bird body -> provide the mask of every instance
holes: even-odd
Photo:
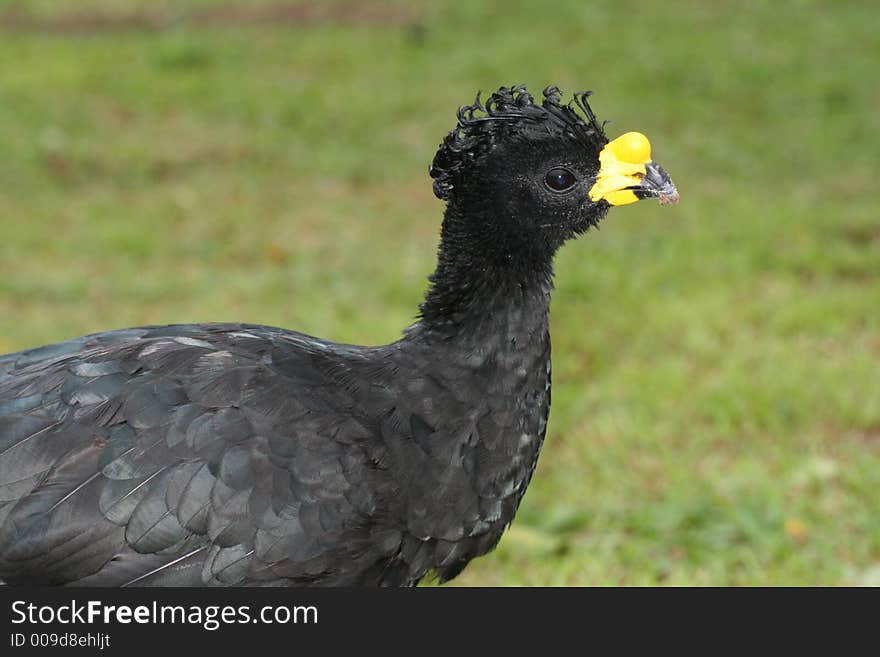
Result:
[[[610,203],[587,201],[587,189],[566,200],[517,180],[523,162],[510,154],[525,153],[530,164],[562,151],[570,169],[573,147],[590,147],[582,179],[594,180],[593,164],[606,140],[588,107],[586,121],[558,103],[558,92],[548,89],[543,109],[521,88],[501,89],[483,109],[498,124],[476,124],[473,106],[465,109],[434,161],[435,192],[448,201],[435,273],[418,321],[395,343],[372,347],[338,344],[279,328],[242,324],[204,324],[138,328],[101,333],[0,358],[0,579],[9,584],[242,586],[249,585],[414,585],[433,571],[443,582],[457,575],[470,560],[492,549],[512,520],[536,466],[546,430],[550,401],[549,307],[553,253],[564,240],[598,222]],[[573,130],[572,144],[559,144],[559,135],[548,129],[547,116],[558,131]],[[512,131],[513,117],[524,117],[526,124]],[[498,182],[480,193],[479,180]],[[564,179],[554,172],[550,192]]]
[[[416,326],[399,342],[380,347],[338,345],[277,328],[230,324],[154,327],[105,333],[0,358],[0,392],[16,401],[2,407],[4,514],[0,548],[0,571],[13,584],[256,584],[278,582],[346,585],[415,583],[431,570],[448,580],[470,559],[492,548],[515,512],[537,461],[549,409],[549,343],[546,306],[534,313],[515,313],[516,322],[501,308],[464,335],[450,336]],[[10,504],[6,497],[36,485],[26,504]]]

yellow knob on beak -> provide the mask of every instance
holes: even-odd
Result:
[[[592,201],[605,200],[612,205],[624,205],[633,203],[643,198],[658,198],[662,204],[678,202],[678,194],[671,180],[663,169],[652,161],[650,140],[643,134],[638,132],[628,132],[607,143],[599,155],[600,169],[595,182],[588,194]]]
[[[603,150],[603,154],[607,153],[614,156],[618,160],[623,162],[638,163],[648,163],[651,159],[651,144],[647,137],[642,133],[633,131],[623,134],[607,144]]]

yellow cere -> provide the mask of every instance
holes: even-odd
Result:
[[[651,161],[651,146],[647,136],[638,132],[630,132],[622,135],[607,144],[600,153],[600,170],[595,183],[589,193],[591,200],[597,201],[603,198],[613,205],[625,205],[639,200],[631,190],[625,188],[639,185],[646,171],[644,166]]]

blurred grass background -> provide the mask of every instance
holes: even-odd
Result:
[[[880,584],[880,223],[877,189],[880,143],[877,12],[874,2],[557,1],[240,3],[223,0],[84,0],[72,3],[32,0],[0,3],[0,353],[102,330],[144,324],[233,320],[279,325],[343,342],[391,342],[411,322],[433,263],[442,207],[432,194],[426,168],[457,107],[502,84],[594,89],[599,118],[613,118],[608,134],[641,129],[682,191],[682,204],[672,209],[646,204],[615,210],[603,226],[559,254],[553,307],[554,403],[545,451],[516,521],[495,552],[473,563],[455,584]]]

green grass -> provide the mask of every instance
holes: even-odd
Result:
[[[426,167],[460,104],[503,83],[595,89],[594,107],[614,133],[643,130],[681,190],[682,203],[673,209],[644,204],[616,210],[605,224],[559,254],[553,307],[554,371],[553,409],[544,453],[516,521],[495,552],[471,564],[456,584],[880,584],[880,231],[877,190],[880,123],[875,4],[868,2],[709,3],[696,1],[501,2],[398,5],[402,15],[384,25],[329,20],[295,29],[284,25],[204,26],[183,19],[164,29],[57,33],[34,28],[0,29],[0,351],[12,351],[99,330],[152,323],[234,320],[280,325],[343,341],[377,343],[393,340],[412,319],[433,261],[442,207],[432,196]],[[211,2],[83,0],[76,11],[203,7]],[[43,19],[58,18],[61,2],[17,3]]]

